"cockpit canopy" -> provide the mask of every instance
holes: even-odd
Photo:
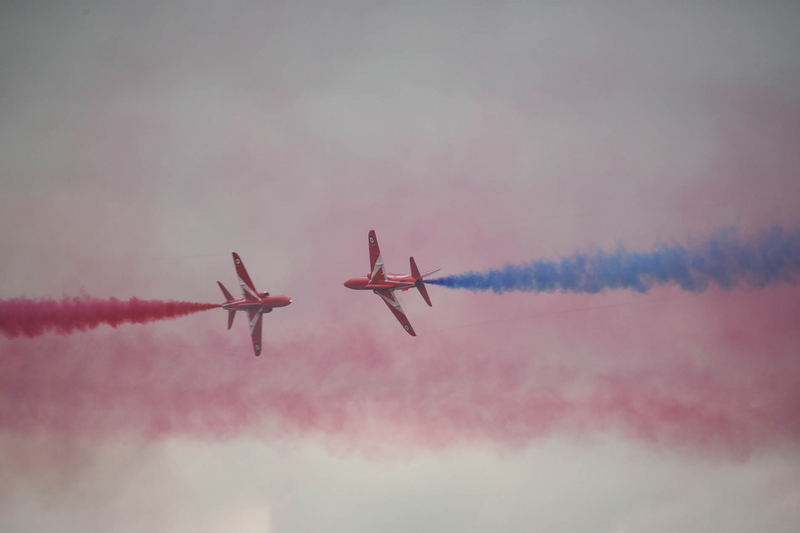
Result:
[[[269,296],[269,293],[267,292],[261,292],[259,294],[261,298],[265,298]]]

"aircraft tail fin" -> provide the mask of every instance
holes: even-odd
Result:
[[[435,273],[440,271],[442,269],[434,269],[436,270],[429,271],[425,273],[423,273],[421,277],[424,278],[425,278]]]
[[[223,286],[221,282],[217,281],[218,284],[226,300],[226,302],[230,302],[234,300],[234,299],[230,292]]]
[[[234,321],[236,310],[229,310],[228,315],[228,322],[227,329],[229,329],[230,330]]]
[[[414,279],[416,287],[427,304],[432,307],[432,304],[428,294],[423,280],[423,276],[421,275],[412,255],[410,258],[410,265],[412,278]]]

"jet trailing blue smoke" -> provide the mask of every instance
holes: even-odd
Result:
[[[615,252],[598,251],[579,253],[555,261],[540,259],[517,265],[508,264],[501,268],[478,272],[474,271],[432,279],[425,282],[452,288],[462,288],[477,291],[491,290],[497,293],[509,291],[598,293],[607,289],[630,289],[644,293],[655,285],[676,284],[686,291],[702,291],[714,284],[724,289],[740,287],[761,287],[777,283],[795,284],[800,278],[800,229],[789,232],[780,227],[773,226],[758,232],[752,239],[742,239],[736,230],[728,229],[717,232],[715,237],[694,245],[662,244],[647,252],[631,252],[620,246]]]

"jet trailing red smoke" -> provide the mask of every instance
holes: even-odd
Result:
[[[65,334],[80,330],[94,329],[103,323],[114,327],[123,323],[143,323],[174,318],[218,307],[217,304],[177,301],[141,300],[134,298],[125,301],[114,298],[99,299],[84,295],[76,297],[65,297],[61,300],[17,298],[0,301],[0,333],[8,337],[26,336],[35,337],[49,331]]]

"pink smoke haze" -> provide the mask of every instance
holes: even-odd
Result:
[[[206,331],[194,321],[195,334],[135,329],[3,341],[0,426],[19,432],[47,431],[102,437],[129,433],[148,436],[189,435],[205,439],[259,434],[272,439],[292,435],[321,436],[357,449],[398,449],[402,444],[436,449],[459,443],[496,443],[515,447],[555,432],[584,436],[611,430],[653,444],[742,459],[758,449],[800,444],[800,392],[796,348],[800,339],[800,289],[686,295],[676,292],[647,296],[651,300],[593,310],[593,297],[573,298],[567,308],[462,328],[433,331],[413,344],[403,337],[379,334],[360,323],[342,323],[338,328],[318,333],[295,325],[270,333],[262,359],[249,356],[246,331]],[[536,332],[533,344],[512,331],[522,329]],[[446,291],[434,290],[432,295],[446,305]],[[495,317],[514,310],[498,304]],[[631,334],[618,334],[622,326]]]
[[[65,297],[61,300],[16,298],[0,301],[0,332],[9,337],[25,336],[30,337],[40,336],[49,330],[64,334],[92,329],[104,324],[114,327],[124,323],[145,323],[175,318],[218,307],[216,304],[176,301],[144,300],[133,298],[126,301],[121,301],[115,298],[99,299],[84,295],[77,297]]]

